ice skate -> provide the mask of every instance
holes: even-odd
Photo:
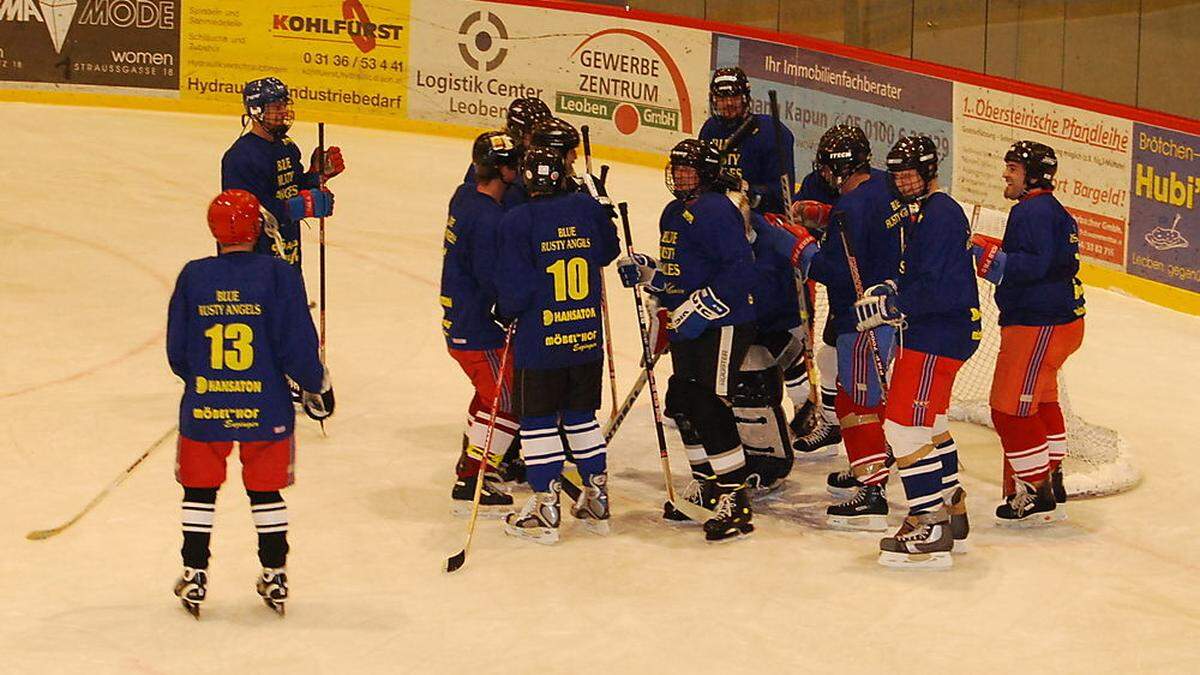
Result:
[[[501,517],[505,512],[510,510],[514,503],[513,497],[504,490],[492,473],[486,473],[484,479],[480,499],[479,514],[485,517]],[[467,478],[458,478],[452,490],[452,498],[451,511],[455,516],[470,516],[473,506],[474,494],[477,476],[473,475]]]
[[[585,528],[596,534],[607,536],[610,532],[609,520],[610,516],[608,491],[606,474],[595,474],[585,481],[579,500],[571,509],[572,515],[581,521]]]
[[[285,609],[288,596],[288,585],[285,567],[278,568],[263,568],[261,573],[256,583],[256,589],[266,606],[281,616],[285,615]]]
[[[1067,502],[1068,497],[1064,481],[1064,476],[1061,465],[1050,473],[1050,480],[1052,491],[1056,504],[1060,505]]]
[[[849,468],[841,471],[829,473],[827,477],[827,491],[833,498],[844,500],[852,498],[863,485],[853,474]]]
[[[970,528],[965,498],[966,494],[964,489],[960,486],[954,492],[947,507],[949,514],[950,529],[953,537],[953,553],[966,553],[970,551],[970,545],[967,540]]]
[[[827,524],[834,529],[874,531],[885,531],[887,527],[888,506],[884,489],[881,485],[863,485],[850,499],[827,507]]]
[[[677,494],[677,499],[681,499],[711,510],[715,509],[716,503],[714,480],[709,478],[693,479],[681,494]],[[665,501],[663,507],[663,518],[668,524],[677,525],[695,525],[699,524],[680,511],[671,501]]]
[[[508,514],[505,518],[505,532],[509,535],[547,545],[556,543],[559,539],[560,511],[560,483],[556,480],[551,482],[547,492],[536,492],[530,496],[520,511]]]
[[[810,432],[796,440],[793,444],[793,449],[801,456],[816,457],[836,453],[838,446],[842,440],[840,427],[829,423],[823,416],[817,414],[817,420]]]
[[[801,407],[795,409],[793,419],[788,423],[792,433],[795,438],[800,438],[811,432],[816,425],[821,414],[810,400],[806,400]]]
[[[1008,497],[1005,502],[996,508],[995,516],[998,526],[1019,528],[1041,526],[1065,519],[1065,512],[1056,505],[1049,480],[1044,481],[1039,488],[1018,479],[1016,492]]]
[[[184,567],[182,575],[176,582],[174,588],[174,593],[180,600],[182,605],[195,619],[199,619],[200,608],[206,597],[207,583],[207,570]]]
[[[951,551],[954,547],[954,540],[951,532],[950,515],[944,507],[933,512],[908,516],[894,535],[881,539],[878,563],[883,566],[911,569],[946,569],[952,566]]]
[[[714,482],[716,496],[715,503],[714,516],[703,524],[707,542],[712,543],[726,542],[747,537],[753,533],[752,512],[746,485],[728,486],[719,485]]]

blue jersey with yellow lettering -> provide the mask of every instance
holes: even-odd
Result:
[[[720,192],[704,192],[688,204],[677,198],[666,205],[660,219],[660,245],[658,266],[664,277],[665,288],[657,294],[661,305],[671,312],[686,300],[692,292],[707,287],[730,309],[728,315],[710,322],[709,327],[733,326],[753,322],[755,315],[751,293],[755,278],[754,257],[741,213],[725,194]],[[679,339],[673,330],[667,336],[673,341]]]
[[[788,185],[795,185],[794,152],[794,137],[784,124],[779,127],[783,135],[778,133],[772,116],[764,114],[754,114],[754,130],[735,148],[729,151],[724,158],[724,165],[732,169],[732,173],[748,182],[750,194],[759,197],[755,210],[761,213],[782,213],[784,209],[780,177],[785,171],[788,176]],[[714,116],[707,119],[697,136],[702,140],[713,140],[722,141],[732,135],[741,124],[742,120],[731,121],[721,117]],[[783,168],[779,167],[782,153]]]
[[[757,213],[750,215],[755,239],[752,243],[755,277],[753,293],[756,320],[760,333],[786,331],[800,325],[799,307],[795,271],[791,261],[791,253],[796,241],[795,236],[783,228],[773,225]]]
[[[897,277],[899,270],[902,222],[908,216],[909,206],[894,196],[886,172],[871,169],[870,178],[851,191],[840,196],[831,216],[831,221],[821,247],[812,260],[808,276],[827,287],[829,306],[828,331],[838,334],[854,333],[857,320],[853,305],[858,296],[853,283],[842,239],[843,231],[848,236],[855,255],[863,288]]]
[[[180,406],[179,429],[184,436],[199,441],[260,441],[284,438],[293,432],[294,410],[285,374],[307,391],[315,392],[321,389],[324,370],[319,358],[317,335],[310,316],[304,284],[298,271],[275,257],[241,251],[195,260],[183,266],[169,304],[166,347],[170,369],[186,383]]]
[[[501,201],[502,206],[507,210],[524,203],[528,200],[528,195],[523,182],[524,181],[519,171],[515,181],[507,186]],[[473,163],[469,165],[464,177],[464,182],[473,186],[477,184],[475,167]]]
[[[603,268],[617,257],[619,246],[615,226],[602,206],[588,194],[573,192],[534,199],[507,212],[500,224],[500,254],[497,262],[496,283],[501,314],[518,320],[514,339],[515,365],[520,368],[549,369],[583,364],[602,359],[601,277]]]
[[[269,141],[251,132],[239,137],[224,154],[221,167],[222,190],[241,189],[250,192],[278,220],[283,249],[279,250],[278,244],[264,231],[254,246],[257,252],[276,256],[297,267],[301,264],[301,247],[300,224],[289,217],[285,201],[299,194],[300,190],[316,188],[318,184],[316,174],[305,173],[301,160],[301,152],[289,137],[278,141]]]
[[[981,335],[978,291],[970,241],[970,224],[960,205],[945,193],[935,192],[919,204],[919,209],[905,219],[905,248],[897,281],[897,306],[906,316],[901,341],[906,348],[965,361],[976,351]]]
[[[1022,198],[1010,211],[1002,245],[1007,258],[1002,279],[995,292],[995,300],[1000,312],[999,324],[1037,326],[1066,324],[1086,314],[1082,282],[1076,276],[1079,270],[1079,240],[1077,223],[1049,190],[1036,190]]]
[[[440,300],[443,310],[442,328],[448,346],[453,349],[488,350],[503,347],[504,333],[492,318],[491,311],[496,302],[495,268],[498,251],[499,223],[504,214],[504,208],[488,195],[479,192],[474,183],[463,183],[451,199],[444,239]]]
[[[796,190],[795,201],[816,201],[830,205],[836,205],[839,195],[817,171],[812,171],[806,175]]]

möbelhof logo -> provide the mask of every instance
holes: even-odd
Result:
[[[470,13],[462,23],[459,30],[458,44],[460,53],[465,63],[473,70],[491,71],[500,66],[508,54],[509,49],[505,44],[508,39],[508,31],[502,20],[495,14],[485,10]]]

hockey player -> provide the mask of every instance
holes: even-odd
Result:
[[[334,397],[329,375],[319,360],[317,335],[308,311],[306,291],[299,272],[278,259],[254,252],[265,214],[255,196],[243,190],[226,190],[208,206],[208,225],[219,246],[220,255],[191,261],[181,271],[170,301],[167,330],[167,354],[171,370],[186,383],[180,406],[176,477],[184,490],[182,513],[184,571],[174,590],[184,606],[196,617],[206,596],[210,541],[217,493],[226,476],[226,461],[236,441],[258,539],[258,553],[263,569],[255,587],[266,604],[282,615],[288,596],[286,569],[288,517],[280,490],[292,484],[295,451],[294,412],[285,375],[302,386],[304,411],[317,420],[334,414]]]
[[[518,158],[530,147],[533,124],[537,121],[552,116],[548,106],[537,97],[522,97],[512,100],[507,110],[505,130],[515,144]],[[527,194],[519,174],[516,179],[506,188],[501,204],[507,209],[527,201]],[[476,182],[476,165],[472,162],[468,168],[464,177],[464,183],[472,184]]]
[[[711,116],[704,124],[699,133],[699,139],[717,142],[718,147],[748,120],[754,129],[737,147],[725,154],[724,163],[730,173],[747,184],[746,191],[753,209],[760,213],[782,213],[784,208],[779,179],[786,172],[790,185],[794,184],[794,137],[785,126],[781,126],[782,135],[778,134],[770,116],[765,114],[753,114],[751,110],[750,83],[744,71],[737,67],[723,67],[714,71],[709,90]],[[783,155],[784,166],[780,168],[780,154]]]
[[[475,485],[485,450],[484,446],[493,413],[496,419],[480,499],[480,512],[493,512],[512,506],[513,498],[498,486],[497,466],[517,434],[518,426],[511,402],[512,381],[511,360],[506,373],[499,372],[505,333],[492,315],[496,303],[495,268],[499,247],[499,225],[505,211],[502,203],[517,175],[519,150],[506,132],[493,131],[480,134],[474,141],[472,153],[475,180],[461,184],[452,196],[444,238],[440,302],[443,309],[442,328],[450,355],[458,363],[474,387],[465,434],[466,444],[456,468],[456,480],[451,494],[452,510],[456,515],[469,515],[473,506]],[[491,410],[499,386],[499,410]]]
[[[1042,524],[1065,518],[1065,512],[1055,506],[1067,498],[1061,479],[1061,462],[1066,453],[1065,425],[1058,399],[1057,376],[1067,358],[1081,346],[1084,332],[1085,303],[1082,282],[1076,277],[1079,269],[1079,240],[1077,223],[1053,195],[1057,159],[1053,148],[1033,141],[1018,141],[1004,156],[1005,197],[1017,201],[1009,215],[1002,242],[979,234],[974,237],[977,274],[996,285],[995,299],[999,312],[1001,343],[990,395],[993,422],[1004,448],[1006,469],[1013,477],[1011,492],[1006,485],[1006,501],[996,509],[996,519],[1002,524],[1019,526]]]
[[[506,533],[550,545],[558,540],[560,519],[560,479],[566,452],[564,437],[583,482],[583,493],[571,512],[593,532],[607,534],[609,514],[605,441],[594,413],[600,407],[604,351],[600,305],[600,281],[603,270],[618,254],[617,233],[607,209],[587,194],[576,192],[570,183],[563,157],[557,150],[534,145],[524,156],[521,167],[531,200],[505,214],[500,226],[500,251],[497,267],[498,313],[517,322],[512,347],[515,357],[515,401],[520,420],[521,451],[526,464],[526,478],[534,492],[520,511],[506,516]]]
[[[862,334],[856,331],[854,304],[858,297],[844,239],[849,240],[863,288],[897,277],[901,246],[900,224],[907,215],[909,207],[892,194],[886,173],[869,169],[870,145],[861,128],[841,125],[829,131],[816,159],[827,181],[841,192],[824,243],[812,256],[806,274],[828,288],[829,314],[823,341],[836,349],[837,390],[835,405],[850,466],[850,474],[830,473],[829,487],[854,490],[850,498],[827,508],[829,525],[840,528],[886,530],[887,503],[884,488],[887,478],[887,449],[883,428],[885,385],[879,372],[890,360],[895,328],[885,324]]]
[[[905,245],[899,277],[867,288],[855,305],[859,332],[887,324],[900,329],[900,343],[889,386],[884,431],[902,481],[909,512],[897,533],[880,541],[880,564],[903,567],[948,567],[951,549],[963,546],[969,530],[964,489],[958,484],[958,457],[946,416],[956,372],[976,350],[981,336],[978,294],[969,242],[971,228],[961,207],[937,187],[937,147],[928,136],[901,137],[888,154],[886,164],[896,195],[911,208],[903,223]]]
[[[640,253],[620,260],[619,272],[625,287],[642,286],[656,296],[661,307],[669,313],[669,336],[673,373],[668,384],[666,407],[674,413],[699,489],[689,489],[688,499],[712,508],[716,514],[703,524],[707,541],[717,542],[747,536],[753,532],[751,505],[745,488],[748,475],[745,454],[730,403],[734,377],[755,337],[754,310],[750,294],[753,283],[753,256],[741,213],[719,188],[720,155],[715,145],[687,138],[672,149],[666,169],[666,184],[675,198],[665,207],[660,220],[659,260]],[[669,502],[664,509],[664,518],[677,521],[685,518]]]
[[[560,153],[564,159],[564,167],[568,177],[573,178],[576,174],[573,166],[578,156],[578,149],[581,143],[581,137],[578,131],[568,122],[558,117],[545,117],[534,123],[530,137],[531,147],[551,148]]]
[[[332,193],[323,188],[319,169],[324,166],[324,178],[333,178],[346,170],[340,148],[334,146],[326,149],[322,166],[318,149],[314,149],[308,170],[303,170],[300,151],[287,135],[294,119],[291,96],[285,84],[276,78],[268,77],[248,82],[243,89],[244,120],[249,119],[250,131],[240,136],[224,154],[221,166],[222,190],[241,189],[252,193],[273,216],[279,227],[262,232],[255,246],[256,251],[277,256],[299,269],[301,262],[300,221],[304,218],[332,216],[334,200]]]

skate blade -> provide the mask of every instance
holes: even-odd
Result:
[[[950,552],[945,551],[932,553],[902,553],[881,551],[877,563],[883,566],[900,569],[927,570],[933,570],[948,569],[952,567],[953,561]]]
[[[199,620],[200,616],[200,605],[181,598],[181,603],[183,607],[194,619]]]
[[[997,527],[1009,529],[1026,529],[1044,527],[1048,526],[1066,519],[1066,513],[1058,515],[1058,508],[1053,512],[1044,512],[1033,515],[1017,520],[1006,519],[994,516],[994,522]]]
[[[859,488],[839,488],[827,486],[826,489],[829,495],[836,500],[841,501],[846,501],[853,497],[857,492]]]
[[[827,524],[830,528],[849,531],[860,531],[881,532],[888,530],[887,517],[882,515],[862,516],[852,517],[827,515]]]
[[[973,550],[973,546],[967,539],[959,539],[953,541],[952,554],[964,554],[969,553]]]
[[[278,615],[282,617],[286,615],[286,604],[284,603],[275,602],[267,598],[263,598],[264,604]]]
[[[489,505],[491,506],[480,505],[479,510],[479,517],[485,519],[498,519],[511,512],[515,509],[514,505]],[[453,501],[450,510],[452,515],[456,517],[470,517],[473,507],[472,502],[460,503]]]
[[[823,459],[836,456],[841,452],[842,448],[841,442],[821,447],[810,451],[807,451],[793,447],[795,459],[799,460],[804,459]]]
[[[739,530],[736,535],[724,537],[719,539],[710,539],[706,537],[706,543],[712,545],[726,544],[749,538],[753,535],[754,531],[753,525],[748,525],[748,530]]]
[[[506,524],[505,529],[506,534],[517,538],[545,545],[552,545],[558,542],[559,538],[559,533],[557,529],[547,528],[525,528],[515,527]]]
[[[660,520],[667,525],[673,527],[692,527],[700,525],[700,522],[689,519],[676,519],[661,517]]]
[[[589,532],[601,536],[608,536],[611,532],[609,520],[599,520],[591,518],[580,518],[581,525]]]

